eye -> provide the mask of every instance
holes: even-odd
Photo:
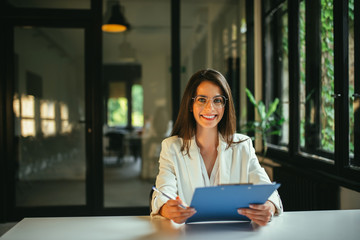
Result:
[[[199,103],[206,103],[207,101],[208,100],[204,97],[197,97],[196,101]]]
[[[222,105],[224,103],[224,99],[221,97],[217,97],[213,99],[214,104],[217,104]]]

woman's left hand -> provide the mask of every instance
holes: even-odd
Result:
[[[250,204],[249,208],[242,208],[238,209],[238,213],[247,217],[254,222],[260,225],[261,226],[265,226],[271,219],[276,209],[273,203],[269,201],[267,201],[263,204]]]

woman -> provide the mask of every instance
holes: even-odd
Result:
[[[175,200],[170,200],[156,193],[153,194],[152,205],[152,216],[160,215],[172,220],[177,223],[182,223],[196,213],[196,209],[188,207],[184,209],[179,206],[180,204],[189,205],[195,188],[223,184],[252,183],[257,184],[270,183],[270,180],[258,161],[250,138],[241,134],[236,134],[236,120],[234,106],[230,88],[222,74],[212,69],[197,71],[190,79],[184,92],[178,117],[173,129],[171,136],[162,142],[162,149],[159,162],[159,173],[156,180],[156,187],[161,191],[175,198]],[[282,204],[279,196],[276,192],[271,195],[266,203],[261,205],[251,204],[250,208],[238,209],[238,213],[246,216],[254,222],[260,225],[266,225],[275,212],[278,216],[282,211]]]

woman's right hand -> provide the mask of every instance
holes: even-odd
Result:
[[[196,212],[195,208],[188,207],[185,209],[182,208],[178,205],[183,204],[183,203],[179,196],[177,196],[175,200],[168,200],[161,208],[159,212],[162,216],[172,220],[176,223],[184,223],[189,217],[193,216]]]

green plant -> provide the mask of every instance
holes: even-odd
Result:
[[[256,121],[251,121],[246,124],[242,131],[247,132],[251,132],[260,133],[262,139],[263,147],[263,154],[265,157],[267,150],[267,141],[268,137],[272,135],[276,135],[281,136],[281,126],[284,122],[284,117],[276,117],[275,114],[278,109],[279,99],[277,98],[269,104],[268,110],[264,104],[260,99],[257,103],[254,97],[250,90],[246,88],[245,90],[248,97],[250,101],[254,106],[258,114],[260,119]]]

